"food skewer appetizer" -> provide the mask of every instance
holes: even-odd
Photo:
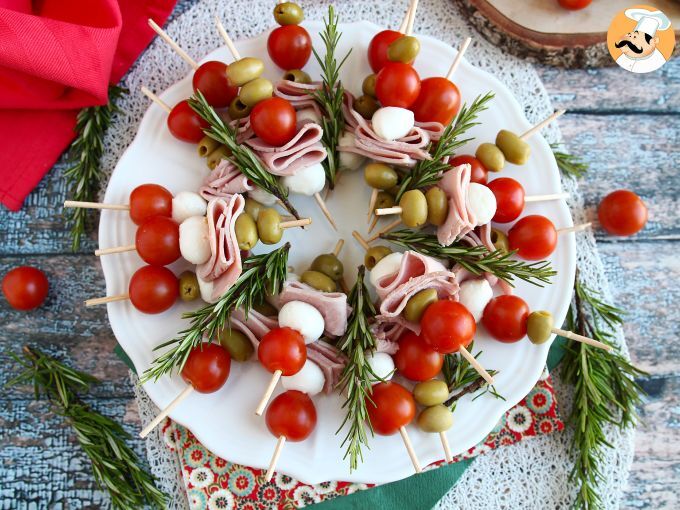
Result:
[[[169,130],[174,137],[182,141],[190,143],[199,143],[204,137],[204,129],[208,128],[207,122],[200,117],[189,105],[188,101],[184,100],[171,107],[145,86],[141,86],[141,92],[168,113],[167,124]]]
[[[510,249],[514,251],[516,250],[519,257],[529,260],[543,260],[550,256],[555,250],[557,243],[558,235],[585,230],[593,226],[590,222],[560,229],[556,229],[553,223],[546,217],[539,215],[530,215],[522,218],[508,231],[508,240]]]
[[[492,191],[496,199],[497,208],[492,220],[497,223],[508,223],[513,221],[519,217],[523,211],[526,203],[553,200],[559,200],[569,198],[569,193],[560,193],[530,196],[526,196],[523,186],[518,182],[512,178],[502,177],[491,181],[487,184],[488,188]]]
[[[273,62],[279,67],[285,70],[302,69],[308,61],[312,52],[312,43],[310,35],[300,24],[304,19],[304,14],[302,8],[294,2],[284,2],[279,0],[273,11],[275,20],[280,26],[273,30],[268,37],[267,46],[268,53]]]
[[[435,433],[439,435],[445,455],[445,459],[447,463],[451,463],[453,458],[448,439],[445,432],[453,426],[453,414],[449,408],[444,405],[449,396],[449,389],[444,381],[436,379],[431,379],[426,381],[420,382],[414,387],[413,394],[417,403],[426,408],[418,415],[417,422],[420,429],[426,432]]]
[[[374,73],[378,73],[388,62],[392,61],[388,54],[393,43],[407,36],[410,26],[412,32],[417,6],[417,0],[411,0],[400,27],[397,31],[387,29],[377,33],[370,42],[367,50],[369,64]],[[392,52],[394,58],[395,49],[393,46]]]

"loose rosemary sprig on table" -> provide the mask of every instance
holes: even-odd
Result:
[[[322,142],[327,152],[327,157],[322,164],[324,168],[329,189],[334,189],[336,174],[339,168],[339,154],[337,150],[339,139],[343,131],[345,123],[342,110],[344,93],[344,89],[339,78],[339,71],[351,53],[351,49],[338,64],[335,55],[338,43],[342,34],[337,31],[338,18],[335,13],[333,6],[329,6],[327,19],[324,19],[324,31],[320,33],[321,38],[324,43],[326,52],[323,59],[313,47],[313,53],[321,69],[323,86],[313,94],[316,100],[324,111],[324,115],[321,122],[323,130]]]
[[[43,396],[47,398],[53,411],[64,418],[73,428],[81,447],[90,460],[95,480],[100,488],[107,490],[110,494],[112,508],[119,509],[144,508],[147,504],[157,508],[165,508],[167,498],[155,485],[153,477],[140,466],[140,460],[132,449],[126,443],[131,436],[115,421],[96,412],[82,401],[81,395],[89,390],[90,386],[99,382],[96,378],[71,368],[36,349],[25,346],[21,355],[9,354],[23,370],[7,383],[8,387],[26,384],[33,385],[36,400]]]
[[[566,153],[559,150],[560,144],[552,143],[554,144],[550,144],[554,156],[559,170],[564,174],[576,179],[581,178],[588,172],[588,164],[583,161],[577,156]]]
[[[473,393],[483,387],[485,388],[483,392],[476,396],[475,399],[487,393],[491,393],[494,397],[505,400],[496,390],[493,385],[489,386],[484,379],[465,358],[455,352],[444,356],[444,363],[442,369],[442,374],[448,386],[450,393],[455,392],[444,404],[454,412],[458,400],[463,396],[467,394]],[[488,370],[489,374],[493,377],[499,372],[495,370]],[[473,348],[473,342],[467,348],[471,352]],[[481,351],[475,355],[476,359],[482,353]]]
[[[64,173],[70,199],[80,201],[95,201],[103,177],[100,164],[104,149],[104,136],[111,122],[111,117],[118,109],[116,102],[127,90],[112,84],[109,89],[109,102],[104,105],[84,108],[79,111],[75,129],[77,136],[70,146],[68,157],[70,165]],[[78,250],[87,225],[87,217],[88,209],[82,208],[72,208],[65,211],[67,220],[71,227],[72,243],[71,247],[74,252]]]
[[[250,257],[243,264],[242,274],[223,296],[215,304],[209,304],[195,311],[183,314],[183,318],[190,320],[190,326],[179,333],[177,337],[156,347],[155,350],[169,346],[173,347],[155,359],[150,367],[142,374],[141,381],[157,380],[164,375],[171,373],[175,370],[181,371],[191,350],[201,344],[204,338],[213,339],[228,322],[232,312],[240,307],[246,315],[253,307],[263,302],[267,294],[274,295],[279,294],[287,276],[287,265],[290,243],[285,244],[269,253]]]
[[[296,218],[300,219],[299,214],[288,199],[288,191],[282,187],[276,176],[268,172],[261,161],[249,146],[237,143],[237,131],[224,122],[212,106],[210,106],[201,92],[197,90],[194,95],[188,100],[189,104],[194,111],[209,124],[209,128],[204,130],[205,134],[226,146],[232,154],[228,158],[250,181],[263,190],[273,195],[281,201],[286,209]]]
[[[404,229],[381,234],[381,238],[388,241],[419,253],[437,258],[449,260],[460,265],[478,276],[485,272],[490,273],[512,285],[516,278],[541,287],[545,284],[551,284],[550,278],[557,274],[546,260],[530,263],[510,258],[515,252],[489,251],[485,246],[471,246],[456,242],[449,246],[440,246],[436,236],[419,231],[413,231]]]
[[[444,161],[445,158],[453,156],[459,147],[472,140],[472,138],[460,139],[461,136],[471,128],[479,124],[476,120],[479,114],[487,109],[487,103],[494,97],[493,93],[489,92],[483,96],[477,96],[468,109],[465,103],[452,123],[447,126],[438,142],[431,147],[431,153],[432,159],[419,161],[413,169],[406,175],[401,184],[395,199],[397,203],[405,192],[414,189],[420,189],[437,183],[441,177],[441,173],[449,169],[449,164]]]

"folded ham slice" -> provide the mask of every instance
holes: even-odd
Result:
[[[404,326],[394,321],[385,321],[380,323],[375,322],[369,327],[376,340],[376,352],[384,352],[391,355],[395,355],[399,347],[398,345],[398,341],[406,329]]]
[[[307,345],[307,358],[318,365],[321,369],[324,375],[325,380],[323,390],[327,395],[336,388],[342,372],[347,363],[346,357],[334,346],[326,342],[320,340]]]
[[[250,116],[239,119],[233,120],[230,124],[231,127],[236,129],[237,133],[236,140],[240,144],[254,136],[254,132],[252,129],[250,122]]]
[[[396,274],[385,276],[378,281],[376,287],[376,291],[380,301],[383,301],[399,287],[409,282],[410,279],[421,277],[430,273],[437,272],[441,272],[446,270],[442,263],[431,257],[423,255],[414,251],[406,251],[402,258],[400,268]]]
[[[345,123],[345,129],[349,130],[353,132],[355,131],[359,124],[357,120],[357,116],[361,117],[361,115],[355,110],[353,105],[355,100],[354,96],[350,92],[345,90],[343,98],[343,103],[342,110],[343,116]]]
[[[338,292],[327,293],[319,291],[303,283],[291,280],[287,280],[278,298],[276,306],[281,307],[286,303],[292,301],[301,301],[309,304],[315,307],[321,314],[325,322],[325,331],[327,335],[335,337],[341,336],[346,332],[348,316],[351,310],[347,303],[347,298],[346,294]]]
[[[446,219],[444,223],[437,228],[437,236],[439,243],[443,246],[448,246],[458,239],[466,235],[472,231],[476,225],[476,219],[470,212],[467,204],[471,173],[471,166],[468,164],[462,164],[445,172],[437,186],[441,188],[448,198],[449,211]]]
[[[435,141],[433,142],[439,141],[446,127],[440,123],[435,121],[423,122],[419,122],[415,121],[415,126],[424,130],[430,136],[430,140]]]
[[[320,89],[322,85],[321,82],[314,82],[309,84],[305,84],[294,82],[287,80],[281,80],[274,86],[274,95],[287,100],[297,110],[308,108],[312,108],[321,117],[321,111],[317,102],[312,95],[316,91]]]
[[[247,177],[241,173],[239,169],[228,160],[223,159],[206,177],[199,191],[200,195],[207,201],[217,198],[229,199],[233,194],[242,194],[254,189],[255,186],[251,183]]]
[[[232,312],[230,319],[231,327],[241,332],[248,337],[254,348],[254,357],[256,357],[257,348],[262,337],[270,331],[278,327],[278,320],[274,317],[267,317],[256,311],[251,309],[248,314],[247,319],[243,310],[239,308]]]

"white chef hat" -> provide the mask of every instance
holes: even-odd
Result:
[[[650,11],[642,8],[633,8],[625,10],[625,16],[638,22],[634,30],[654,36],[658,30],[667,30],[670,26],[670,20],[664,13],[658,10],[654,11]]]

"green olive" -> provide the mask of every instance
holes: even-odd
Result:
[[[304,71],[298,69],[295,69],[284,72],[283,79],[297,83],[306,84],[310,84],[312,81],[310,75]]]
[[[234,228],[238,244],[239,250],[250,250],[258,243],[258,229],[255,220],[248,213],[243,213],[238,216],[235,222],[235,226]]]
[[[427,222],[436,226],[442,225],[445,221],[447,217],[449,208],[448,199],[445,193],[441,188],[434,186],[427,191],[425,195],[427,201],[428,213]]]
[[[421,226],[426,223],[428,215],[428,204],[425,196],[422,191],[415,189],[417,190],[410,190],[403,194],[399,202],[399,206],[402,208],[401,217],[403,223],[408,227],[413,228]]]
[[[260,77],[249,82],[242,86],[238,96],[242,103],[251,108],[261,101],[272,97],[274,89],[273,83],[265,78]]]
[[[205,135],[199,142],[197,148],[198,155],[201,157],[206,157],[212,152],[220,146],[220,143],[207,135]]]
[[[253,306],[254,310],[263,315],[269,317],[278,316],[278,310],[271,304],[267,301],[263,301],[258,304]]]
[[[420,50],[420,44],[417,38],[410,36],[402,36],[392,42],[387,49],[387,56],[389,61],[396,62],[401,62],[407,64],[409,64],[413,62],[417,56]]]
[[[551,337],[554,324],[554,320],[552,314],[547,311],[534,311],[529,315],[527,323],[527,334],[530,340],[534,344],[543,344]]]
[[[302,9],[298,4],[291,2],[283,2],[275,6],[273,13],[276,21],[279,25],[292,25],[301,23],[305,17]]]
[[[489,171],[498,172],[504,168],[505,164],[505,157],[503,153],[495,144],[489,143],[481,143],[476,152],[476,157]]]
[[[364,95],[375,98],[377,97],[375,87],[377,75],[375,74],[369,74],[364,80],[362,84],[362,91]]]
[[[380,106],[376,99],[370,96],[366,95],[362,95],[355,100],[353,104],[353,108],[364,118],[368,120],[372,118],[374,113],[380,108]]]
[[[254,219],[257,219],[259,214],[260,210],[264,209],[264,205],[257,201],[251,198],[246,198],[245,203],[244,211],[248,214]]]
[[[512,164],[521,165],[525,164],[528,160],[530,155],[530,146],[516,134],[507,130],[500,130],[497,135],[496,140],[496,145],[502,152],[506,160]]]
[[[384,191],[380,191],[377,196],[375,208],[379,209],[392,207],[395,205],[395,201],[394,196]]]
[[[242,332],[229,327],[226,327],[219,332],[218,335],[219,342],[222,347],[228,351],[232,359],[236,361],[243,362],[248,361],[252,356],[254,352],[254,347],[246,335]]]
[[[318,271],[313,270],[309,270],[302,273],[300,277],[300,281],[322,292],[334,292],[338,289],[336,283],[327,275]]]
[[[447,400],[449,393],[447,385],[444,381],[436,379],[431,379],[431,380],[420,382],[414,387],[413,394],[417,403],[424,406],[432,406],[442,404]]]
[[[225,146],[221,145],[207,156],[206,161],[207,166],[212,170],[224,159],[231,155],[231,151]]]
[[[453,424],[453,413],[445,406],[440,404],[424,409],[418,417],[417,422],[420,429],[426,432],[435,433],[443,432],[449,429]]]
[[[265,208],[259,211],[257,222],[257,229],[260,240],[265,244],[276,244],[282,239],[283,232],[280,226],[281,218],[279,214],[275,209],[269,208]]]
[[[391,167],[382,163],[369,163],[364,170],[364,177],[365,181],[370,187],[381,190],[386,190],[391,188],[397,184],[398,178],[397,172]]]
[[[389,247],[383,246],[375,246],[368,249],[364,257],[364,264],[368,270],[373,269],[378,262],[386,256],[392,253],[392,251]]]
[[[509,242],[507,235],[502,231],[495,228],[491,229],[490,237],[495,249],[507,253],[510,251]]]
[[[323,254],[316,257],[311,265],[311,270],[317,271],[326,275],[336,282],[344,275],[344,268],[342,263],[335,254],[329,253],[331,254]]]
[[[431,288],[422,290],[413,295],[408,301],[402,313],[403,317],[408,321],[412,322],[419,323],[423,314],[428,306],[438,300],[438,295],[436,289]]]
[[[254,57],[245,57],[228,65],[226,72],[229,83],[233,86],[242,86],[251,81],[261,76],[264,70],[264,64],[262,60]]]
[[[200,290],[197,278],[195,273],[191,271],[184,271],[179,278],[180,298],[184,301],[192,301],[196,299],[200,296]]]
[[[228,108],[229,117],[233,120],[244,118],[250,114],[251,108],[243,103],[239,97],[235,97],[230,104]]]

